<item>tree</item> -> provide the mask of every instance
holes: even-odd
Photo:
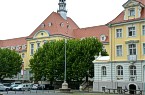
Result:
[[[74,39],[68,40],[66,45],[67,65],[67,81],[75,80],[80,81],[86,76],[88,70],[91,78],[94,74],[94,67],[92,61],[94,60],[94,56],[99,54],[99,52],[102,52],[102,54],[107,55],[107,53],[102,50],[102,43],[97,40],[99,39],[93,38],[86,38],[81,40],[77,39]],[[33,57],[30,61],[30,66],[32,70],[32,73],[34,73],[34,78],[38,80],[40,80],[43,75],[47,80],[53,81],[58,80],[63,80],[64,78],[64,56],[64,44],[65,44],[64,40],[59,40],[61,41],[49,42],[45,44],[44,44],[42,48],[38,48],[40,49],[35,53]]]
[[[0,81],[3,81],[4,78],[12,78],[15,74],[16,76],[18,72],[20,72],[22,64],[22,59],[20,55],[16,52],[9,49],[1,49],[0,47]]]

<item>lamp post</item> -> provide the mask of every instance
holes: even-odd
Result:
[[[65,38],[65,67],[64,78],[64,82],[66,82],[66,48],[67,40]]]
[[[60,91],[65,92],[69,92],[70,90],[70,88],[68,88],[68,83],[66,81],[66,47],[67,41],[66,38],[64,43],[65,43],[64,47],[65,45],[65,55],[64,53],[65,59],[65,65],[64,78],[64,82],[62,84],[62,88],[60,88]]]

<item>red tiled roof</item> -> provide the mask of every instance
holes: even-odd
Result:
[[[145,4],[145,0],[135,0],[143,4],[144,6]]]
[[[105,42],[109,42],[109,30],[108,26],[104,25],[100,25],[102,26],[97,26],[85,28],[79,29],[75,29],[74,32],[76,38],[90,37],[97,37],[99,40],[101,35],[105,35],[107,38]]]
[[[124,11],[123,11],[114,19],[110,22],[108,24],[122,23],[125,22],[133,21],[143,19],[145,19],[145,8],[143,8],[141,12],[141,17],[139,18],[132,19],[128,20],[124,20]]]
[[[2,40],[0,40],[0,48],[2,44]]]
[[[22,45],[26,44],[26,37],[22,37],[20,38],[16,38],[12,39],[2,40],[0,42],[0,47],[6,47],[13,46]]]
[[[60,13],[52,12],[38,27],[27,37],[29,38],[33,38],[34,35],[40,30],[47,30],[51,36],[52,35],[58,34],[67,36],[71,37],[75,37],[74,36],[73,30],[79,28],[76,24],[71,18],[67,17],[67,20],[63,19],[59,14]],[[45,28],[44,26],[42,29],[41,24],[45,24]],[[52,23],[52,26],[48,26],[48,23]],[[63,23],[63,26],[60,26],[61,23]],[[69,24],[70,27],[69,28],[67,27]]]
[[[125,12],[123,11],[114,19],[107,24],[111,24],[120,23],[126,22],[138,20],[143,19],[145,19],[145,6],[143,9],[142,7],[141,16],[142,17],[133,19],[128,20],[124,20],[124,16]],[[135,0],[145,5],[145,0],[144,1],[142,0]]]
[[[105,42],[109,42],[109,29],[108,27],[104,25],[100,26],[97,26],[85,28],[80,29],[71,18],[68,17],[67,20],[63,19],[58,13],[52,12],[32,33],[27,37],[18,38],[5,40],[1,40],[0,43],[0,47],[9,47],[13,46],[22,45],[26,44],[26,39],[29,38],[33,38],[33,37],[37,31],[42,30],[46,30],[48,31],[50,35],[54,35],[56,34],[63,35],[75,38],[92,37],[97,37],[99,39],[102,34],[105,35],[106,35],[107,38]],[[48,22],[49,24],[51,21],[52,25],[53,26],[48,26]],[[45,28],[44,26],[42,29],[41,24],[45,24]],[[63,23],[63,27],[59,25],[62,23]],[[67,25],[70,25],[70,28],[67,28]]]

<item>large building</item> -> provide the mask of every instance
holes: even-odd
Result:
[[[29,72],[29,61],[37,49],[42,46],[45,42],[49,41],[60,40],[66,38],[70,39],[75,38],[79,39],[87,37],[95,37],[99,39],[103,44],[105,48],[109,55],[105,57],[100,55],[93,61],[94,65],[94,74],[93,91],[97,91],[102,92],[105,88],[116,89],[135,89],[133,90],[145,89],[145,84],[144,86],[145,80],[145,0],[129,0],[123,5],[124,9],[117,17],[110,22],[105,25],[91,27],[83,28],[79,28],[75,22],[71,18],[67,17],[66,4],[66,0],[59,0],[59,8],[57,12],[53,12],[34,30],[29,36],[20,38],[4,40],[0,40],[0,48],[8,48],[17,51],[21,55],[23,59],[24,71],[23,71],[12,79],[5,79],[8,80],[30,80],[31,75]]]
[[[138,90],[145,90],[145,0],[129,0],[124,4],[123,5],[124,9],[117,17],[107,24],[109,28],[109,46],[110,48],[108,57],[102,56],[101,55],[94,60],[95,72],[93,88],[94,91],[104,91],[105,88],[112,89],[119,89]],[[131,94],[134,94],[136,92],[130,91]]]
[[[104,49],[105,47],[107,51],[109,47],[109,28],[105,25],[90,27],[86,28],[82,28],[80,29],[74,21],[69,17],[67,17],[66,2],[65,0],[59,0],[58,7],[59,5],[59,10],[58,8],[57,12],[53,12],[37,27],[31,34],[26,37],[12,39],[4,40],[0,40],[0,48],[8,48],[12,50],[16,50],[22,57],[23,59],[23,63],[24,68],[18,75],[11,79],[7,78],[4,80],[30,80],[31,77],[29,65],[29,61],[37,49],[42,46],[45,42],[49,41],[60,40],[65,38],[69,39],[73,39],[75,38],[80,39],[86,37],[95,37],[99,38],[102,43],[104,43]]]

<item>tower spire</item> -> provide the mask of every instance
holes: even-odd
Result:
[[[59,4],[59,10],[56,11],[62,16],[60,17],[63,17],[65,19],[67,19],[67,15],[66,4],[66,0],[59,0],[58,6]]]

